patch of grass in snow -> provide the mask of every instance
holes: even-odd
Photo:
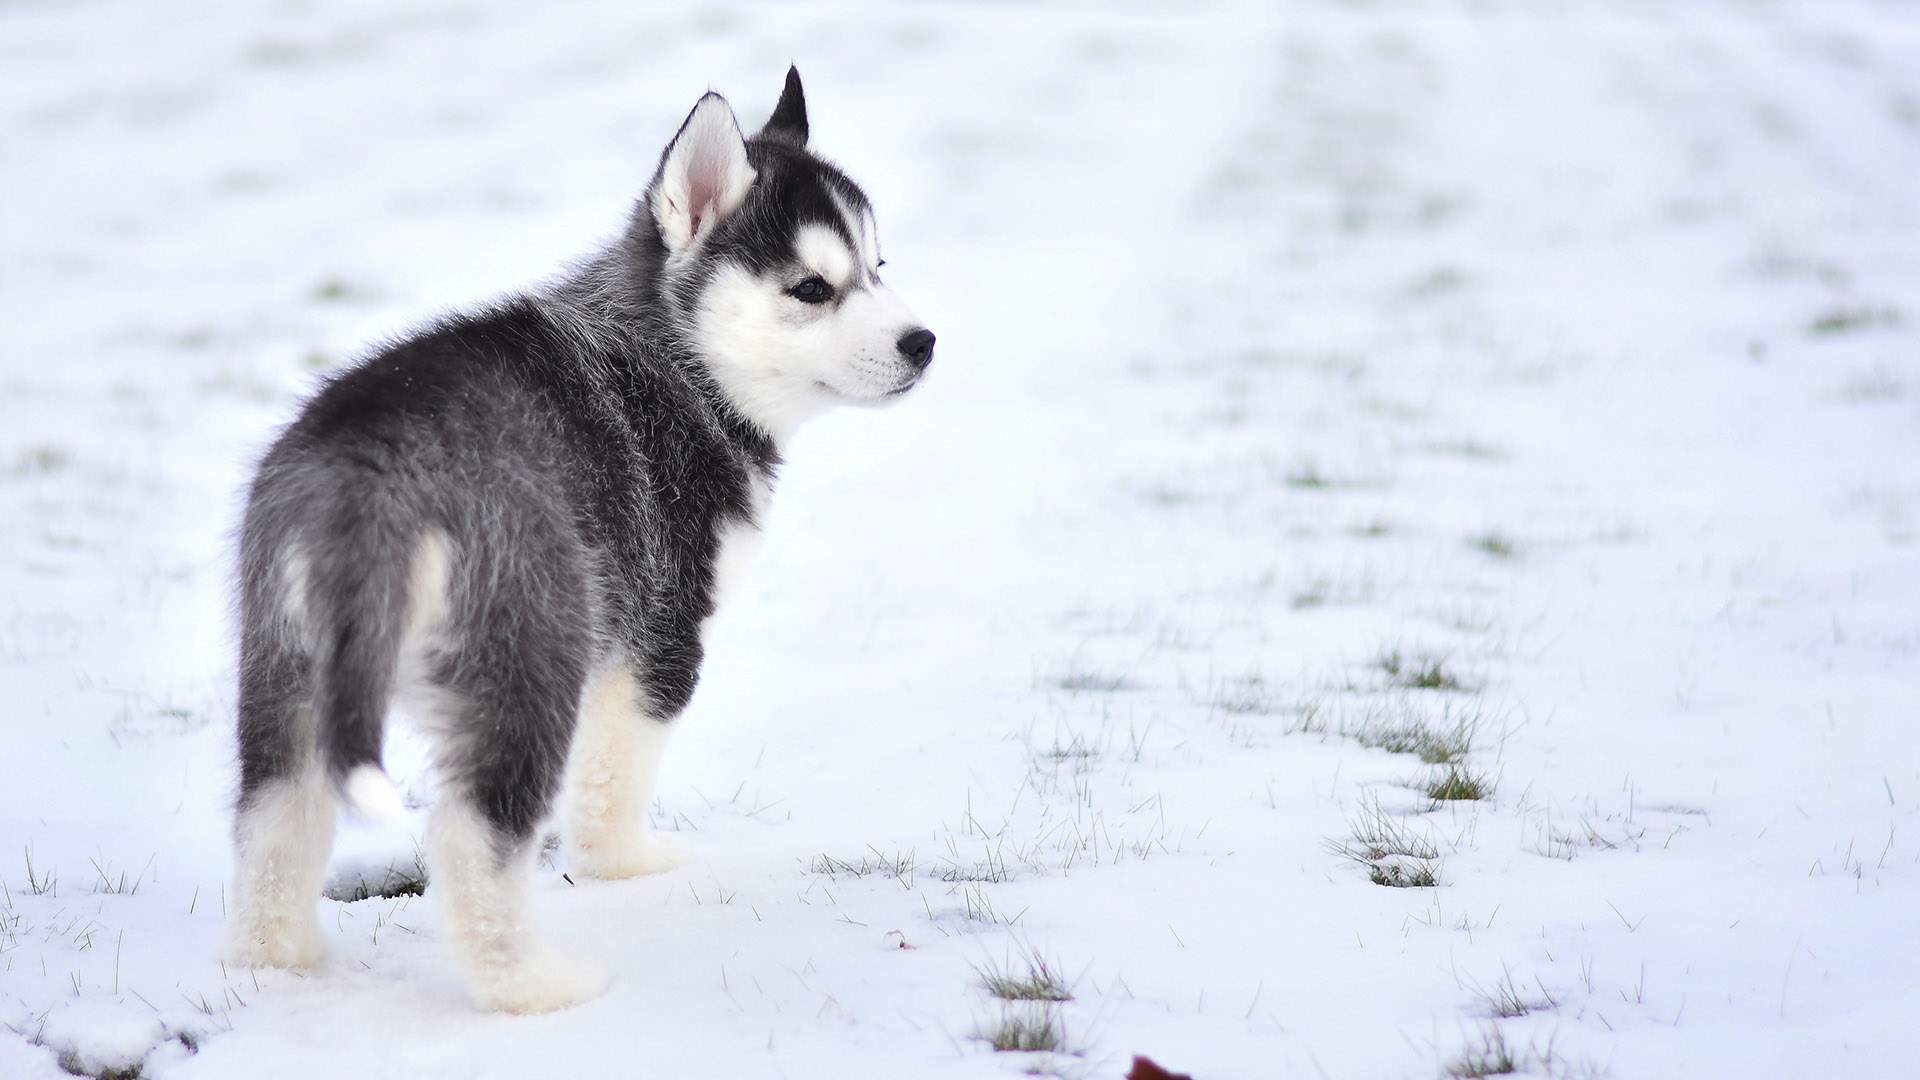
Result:
[[[57,871],[51,869],[35,868],[30,846],[23,849],[27,889],[33,895],[57,895],[58,879]]]
[[[1590,818],[1582,817],[1571,827],[1556,827],[1551,816],[1546,816],[1537,826],[1536,839],[1529,849],[1544,857],[1571,862],[1581,850],[1610,851],[1625,847],[1637,853],[1648,830],[1645,826],[1609,815],[1602,822],[1619,822],[1617,837],[1603,834]],[[1677,826],[1668,838],[1686,830],[1684,826]]]
[[[1375,539],[1382,538],[1392,533],[1393,529],[1390,523],[1382,519],[1375,519],[1370,521],[1354,524],[1347,529],[1348,535],[1358,538],[1369,539]]]
[[[1287,472],[1284,477],[1284,483],[1291,488],[1303,490],[1329,490],[1337,486],[1336,482],[1323,473],[1316,464],[1309,462],[1297,466]]]
[[[1291,715],[1278,729],[1280,734],[1319,733],[1324,729],[1317,700],[1303,704],[1289,700],[1280,686],[1269,682],[1257,671],[1244,676],[1222,680],[1211,687],[1204,701],[1209,711],[1208,719],[1222,723],[1229,743],[1245,749],[1264,747],[1275,729],[1266,723],[1247,719]]]
[[[1437,864],[1423,863],[1409,864],[1397,861],[1375,863],[1370,866],[1369,877],[1374,884],[1386,887],[1403,888],[1424,888],[1435,887],[1439,884]]]
[[[1090,737],[1069,727],[1056,727],[1050,743],[1031,745],[1032,772],[1046,775],[1045,782],[1036,777],[1035,783],[1047,787],[1057,787],[1063,771],[1067,776],[1082,776],[1093,771],[1097,763],[1108,756],[1114,745],[1112,730],[1105,728],[1096,736]],[[1136,735],[1134,760],[1138,760],[1138,748]],[[1103,715],[1103,721],[1110,718]]]
[[[962,915],[969,921],[991,925],[1016,926],[1024,916],[1027,909],[1023,908],[1011,917],[1001,914],[995,905],[991,894],[979,881],[965,884],[962,891],[963,899]]]
[[[1294,715],[1284,728],[1285,734],[1314,734],[1325,735],[1329,730],[1329,721],[1323,700],[1312,699],[1289,706]]]
[[[1472,751],[1485,717],[1477,708],[1454,708],[1450,703],[1433,716],[1420,701],[1406,697],[1372,698],[1358,703],[1357,715],[1343,715],[1321,698],[1290,706],[1297,715],[1285,728],[1285,734],[1337,735],[1367,747],[1397,754],[1413,754],[1429,765],[1451,766],[1460,763]]]
[[[1518,552],[1517,543],[1510,537],[1497,531],[1490,530],[1468,538],[1469,546],[1493,558],[1505,560],[1515,558]]]
[[[1457,764],[1448,764],[1443,770],[1432,777],[1422,786],[1422,790],[1434,801],[1477,801],[1489,798],[1494,787],[1484,774]]]
[[[1503,971],[1502,978],[1490,989],[1476,986],[1471,987],[1480,997],[1489,1015],[1495,1018],[1510,1019],[1556,1008],[1559,1002],[1536,980],[1536,987],[1540,993],[1537,997],[1519,990],[1510,971]]]
[[[73,458],[69,450],[53,444],[38,444],[22,450],[16,459],[13,470],[16,475],[49,475],[63,472],[71,466]]]
[[[1017,959],[1002,966],[990,962],[974,968],[983,988],[994,997],[1009,1001],[1064,1002],[1074,999],[1070,986],[1055,966],[1036,950],[1025,949]]]
[[[1091,668],[1084,668],[1075,663],[1058,675],[1048,680],[1048,686],[1073,694],[1088,693],[1114,693],[1137,689],[1136,684],[1123,676]]]
[[[18,945],[20,939],[28,934],[31,929],[23,914],[16,909],[11,890],[0,881],[0,970],[10,963],[9,955]]]
[[[856,861],[841,859],[823,853],[815,858],[810,866],[810,872],[834,878],[846,876],[858,879],[878,875],[892,878],[905,887],[911,888],[913,874],[917,865],[915,853],[911,851],[897,852],[890,856],[869,845],[869,854],[863,855]]]
[[[1877,326],[1893,326],[1901,322],[1901,313],[1895,308],[1850,307],[1833,309],[1817,317],[1808,324],[1807,331],[1812,336],[1833,336],[1855,332]]]
[[[1459,1055],[1442,1065],[1442,1075],[1453,1080],[1477,1080],[1481,1078],[1529,1073],[1547,1077],[1551,1080],[1596,1080],[1606,1074],[1605,1069],[1594,1064],[1571,1061],[1557,1053],[1550,1038],[1546,1046],[1513,1047],[1497,1024],[1488,1024],[1480,1030],[1476,1040],[1464,1048]]]
[[[1064,744],[1057,733],[1052,745],[1037,752],[1036,757],[1043,761],[1055,763],[1091,761],[1099,756],[1099,750],[1079,733],[1072,733]]]
[[[342,303],[362,299],[369,295],[367,291],[340,277],[330,277],[316,284],[312,291],[313,300],[329,303]]]
[[[1423,616],[1450,630],[1470,634],[1485,634],[1491,632],[1498,623],[1498,614],[1493,608],[1462,602],[1449,602],[1434,605],[1422,612]]]
[[[136,895],[153,860],[150,856],[146,867],[130,878],[124,868],[116,872],[109,862],[96,858],[89,860],[96,874],[93,892],[97,895]]]
[[[317,350],[312,350],[302,356],[301,363],[304,368],[314,371],[328,370],[336,365],[338,361],[330,354]]]
[[[1071,804],[1071,816],[1049,819],[1032,829],[1025,818],[982,819],[970,805],[956,828],[947,828],[947,868],[933,875],[952,885],[965,887],[966,916],[973,921],[1013,923],[1025,912],[1004,920],[994,911],[991,897],[983,886],[1012,880],[1026,871],[1042,874],[1069,873],[1084,867],[1115,865],[1183,851],[1186,833],[1169,828],[1163,799],[1158,793],[1127,803],[1107,803],[1089,776],[1075,775],[1058,784],[1039,771],[1029,774],[1029,785],[1022,793]],[[982,858],[973,861],[962,857],[963,844],[970,849],[979,841]]]
[[[1390,887],[1433,887],[1439,883],[1440,854],[1436,844],[1426,836],[1416,834],[1405,820],[1382,807],[1377,800],[1363,805],[1361,812],[1349,821],[1348,838],[1328,840],[1329,850],[1365,866],[1373,884]]]
[[[1072,1048],[1060,1008],[1054,1002],[1020,1003],[1004,1008],[994,1020],[977,1028],[973,1037],[985,1042],[998,1052],[1048,1053],[1078,1055],[1081,1051]]]
[[[1352,734],[1356,741],[1393,753],[1405,753],[1417,755],[1425,764],[1450,765],[1459,761],[1469,753],[1472,745],[1475,719],[1463,717],[1450,728],[1431,725],[1425,722],[1396,724],[1387,727],[1358,730]]]
[[[1208,703],[1211,708],[1230,715],[1270,715],[1282,711],[1285,707],[1278,689],[1267,682],[1261,674],[1255,672],[1242,677],[1223,681],[1216,686],[1210,696]]]
[[[1522,1066],[1521,1061],[1509,1046],[1501,1029],[1495,1025],[1482,1030],[1477,1045],[1470,1045],[1457,1057],[1444,1065],[1444,1074],[1456,1080],[1475,1080],[1486,1077],[1509,1075],[1519,1072]]]
[[[1289,603],[1294,610],[1303,610],[1321,607],[1330,604],[1353,604],[1364,603],[1372,599],[1374,590],[1371,581],[1361,580],[1343,584],[1330,578],[1320,577],[1311,580],[1295,590]]]
[[[428,884],[428,876],[424,852],[417,846],[408,864],[390,863],[381,873],[377,880],[370,881],[365,875],[355,875],[351,881],[342,880],[334,882],[322,894],[339,902],[351,903],[377,898],[415,897],[424,895]]]
[[[1431,653],[1404,653],[1397,647],[1381,651],[1372,664],[1385,674],[1393,685],[1409,689],[1463,692],[1471,688],[1447,666],[1447,657]]]
[[[936,874],[939,880],[948,884],[971,883],[1001,883],[1012,880],[1013,874],[997,851],[990,848],[985,853],[985,857],[977,862],[966,863],[951,861]]]

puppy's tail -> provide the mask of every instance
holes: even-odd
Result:
[[[407,610],[411,538],[386,523],[399,515],[381,514],[373,496],[364,494],[335,506],[325,540],[315,548],[309,593],[319,625],[314,702],[319,752],[332,784],[350,809],[361,818],[392,818],[404,812],[402,797],[382,766],[385,714],[392,692]]]
[[[352,812],[363,819],[374,820],[397,820],[405,816],[405,805],[401,792],[381,766],[377,764],[362,764],[351,768],[340,786],[342,797]]]

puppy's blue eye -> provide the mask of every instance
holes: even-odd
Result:
[[[811,304],[822,303],[832,298],[833,290],[829,284],[819,277],[810,277],[792,288],[790,294],[801,301]]]

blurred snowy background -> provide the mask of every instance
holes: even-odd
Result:
[[[1920,11],[1871,2],[754,5],[14,2],[0,4],[0,1076],[1121,1076],[1136,1052],[1196,1076],[1910,1076],[1920,953],[1920,181]],[[350,830],[324,907],[334,964],[315,977],[225,971],[211,958],[225,903],[232,697],[225,577],[239,491],[252,459],[323,373],[426,317],[536,281],[615,230],[684,111],[711,86],[757,127],[792,60],[806,77],[816,146],[865,184],[878,207],[892,282],[942,339],[931,383],[895,410],[824,418],[794,446],[747,602],[726,613],[705,682],[667,764],[655,821],[690,834],[697,863],[663,877],[573,889],[559,860],[541,870],[541,915],[561,941],[602,954],[616,975],[610,995],[566,1014],[520,1020],[472,1014],[446,965],[406,828]],[[402,744],[394,768],[429,795]]]

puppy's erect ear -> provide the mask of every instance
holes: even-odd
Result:
[[[771,116],[757,137],[784,141],[803,147],[808,140],[809,128],[802,85],[796,67],[790,67],[781,96]]]
[[[756,175],[747,160],[745,142],[730,106],[722,96],[709,92],[699,100],[666,150],[649,195],[650,207],[670,252],[679,253],[711,232],[720,219],[740,207]]]

